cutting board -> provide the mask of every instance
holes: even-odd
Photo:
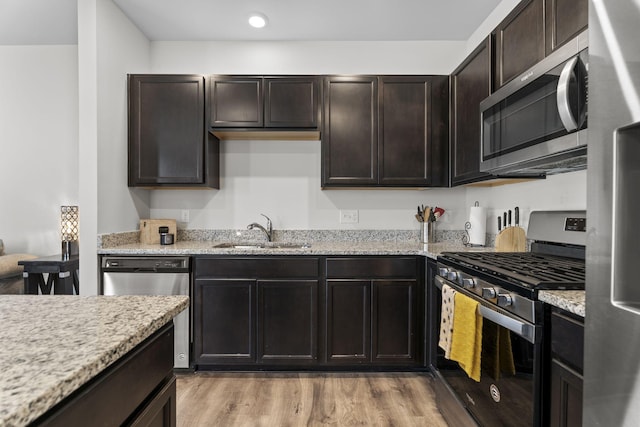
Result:
[[[178,238],[177,237],[176,219],[140,219],[140,243],[145,244],[160,244],[160,240],[159,227],[164,226],[168,227],[169,229],[168,233],[174,234],[174,239]]]
[[[503,230],[496,236],[495,245],[496,252],[526,252],[526,235],[523,228],[516,226],[511,227],[508,227]]]

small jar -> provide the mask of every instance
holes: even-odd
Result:
[[[167,226],[163,226],[159,227],[160,240],[160,244],[163,245],[170,245],[174,243],[174,234],[170,233],[168,233],[169,229]]]

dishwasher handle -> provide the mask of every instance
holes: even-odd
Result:
[[[103,257],[101,264],[101,268],[103,272],[142,273],[148,272],[157,273],[163,273],[190,272],[190,257],[150,257],[139,256],[135,257]]]

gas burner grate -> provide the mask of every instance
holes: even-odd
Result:
[[[462,253],[448,253],[442,255],[448,258],[464,264],[470,267],[502,278],[506,280],[514,279],[532,288],[539,289],[583,289],[585,281],[585,265],[584,260],[527,252],[518,253],[510,252],[494,252],[490,253],[466,252]]]

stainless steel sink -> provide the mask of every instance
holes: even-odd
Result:
[[[281,242],[266,242],[262,243],[238,242],[223,242],[223,243],[214,244],[213,248],[234,249],[303,249],[308,249],[312,245],[303,243]]]

